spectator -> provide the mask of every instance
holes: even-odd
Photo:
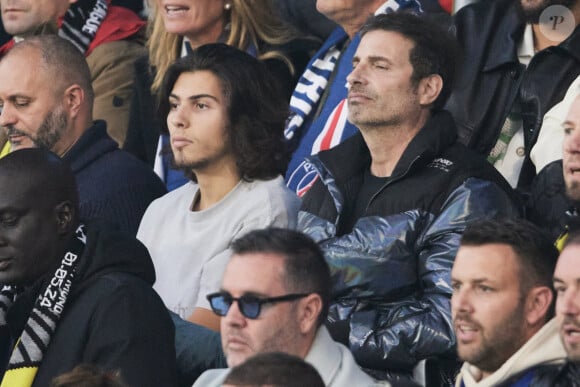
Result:
[[[556,160],[562,159],[562,146],[564,138],[563,122],[564,122],[572,104],[579,93],[580,87],[580,76],[573,81],[565,95],[563,100],[555,105],[544,115],[542,124],[537,141],[532,148],[530,154],[530,158],[534,165],[536,174],[540,173],[545,166]]]
[[[488,158],[512,185],[527,191],[536,170],[529,159],[529,154],[537,139],[544,114],[558,102],[562,100],[570,84],[580,73],[580,59],[577,54],[580,41],[580,0],[545,0],[539,1],[517,0],[496,0],[492,1],[479,1],[464,7],[455,15],[454,28],[463,53],[463,63],[458,72],[458,78],[446,108],[453,114],[457,124],[460,141]],[[540,14],[548,9],[547,17],[563,16],[567,24],[557,27],[557,32],[563,35],[556,42],[554,34],[546,34],[547,26],[540,24]],[[562,4],[568,6],[568,11],[552,16],[548,7]]]
[[[224,268],[231,254],[229,247],[231,241],[253,229],[274,225],[294,228],[300,200],[286,187],[280,173],[285,169],[287,157],[283,135],[286,112],[286,104],[264,64],[245,52],[224,44],[208,44],[194,50],[190,56],[179,59],[168,69],[161,90],[161,111],[170,134],[173,159],[174,164],[192,177],[189,183],[153,202],[146,211],[139,228],[138,237],[149,249],[156,269],[157,280],[154,286],[169,309],[197,324],[219,331],[219,318],[212,313],[205,295],[218,290]]]
[[[142,216],[152,200],[162,195],[165,191],[161,182],[145,164],[122,151],[106,132],[107,123],[100,120],[93,122],[92,114],[94,97],[88,66],[83,55],[69,42],[54,35],[43,35],[29,38],[15,45],[0,61],[0,123],[6,134],[13,150],[30,147],[42,147],[53,151],[69,164],[76,176],[79,188],[81,216],[85,219],[99,218],[117,224],[123,231],[135,235]]]
[[[257,354],[231,370],[224,381],[224,386],[231,387],[235,386],[256,387],[325,387],[324,382],[315,368],[301,358],[280,352]]]
[[[77,49],[86,56],[90,71],[91,81],[95,96],[94,103],[94,117],[105,120],[108,124],[108,133],[120,146],[124,143],[127,131],[129,112],[133,91],[134,72],[133,67],[134,61],[145,53],[143,28],[146,23],[136,14],[143,9],[143,3],[136,0],[74,0],[0,0],[0,6],[4,29],[15,38],[0,48],[0,55],[9,50],[16,41],[38,34],[55,33],[74,44]]]
[[[175,357],[172,323],[162,302],[151,287],[155,277],[154,269],[146,248],[133,237],[117,232],[97,223],[81,223],[78,209],[79,201],[73,173],[63,161],[45,149],[24,149],[13,152],[0,160],[0,182],[3,188],[0,192],[0,290],[0,377],[2,386],[47,386],[56,377],[83,363],[91,363],[107,371],[118,370],[130,386],[175,386]]]
[[[580,228],[580,221],[577,210],[580,202],[580,182],[577,174],[580,150],[580,96],[576,88],[576,94],[560,130],[563,132],[563,160],[557,160],[547,165],[535,179],[532,185],[531,193],[527,211],[529,219],[542,228],[554,239],[558,238],[557,246],[561,249],[569,232]]]
[[[347,93],[346,78],[352,69],[352,59],[360,41],[359,29],[370,15],[406,10],[420,11],[420,4],[414,0],[369,0],[365,1],[349,0],[344,1],[326,0],[317,0],[316,5],[319,11],[339,25],[328,38],[317,53],[313,57],[295,89],[290,102],[290,108],[293,115],[286,125],[286,136],[296,149],[291,159],[286,175],[287,185],[300,196],[303,196],[316,178],[316,173],[312,166],[305,158],[336,145],[358,132],[357,128],[346,119],[348,112],[346,101]]]
[[[316,6],[317,0],[274,0],[274,4],[283,19],[288,21],[304,33],[308,35],[313,35],[325,41],[337,26],[337,24],[317,11]],[[425,12],[436,13],[451,13],[452,0],[419,0],[421,7]],[[360,2],[357,6],[361,6]]]
[[[553,284],[557,294],[556,307],[556,315],[560,330],[560,336],[567,354],[568,361],[563,365],[555,366],[545,373],[544,378],[537,386],[566,387],[570,386],[575,387],[580,386],[580,347],[577,337],[580,327],[580,264],[579,260],[580,246],[580,234],[574,232],[570,236],[558,260],[554,274]]]
[[[421,17],[400,12],[372,17],[361,31],[361,41],[353,58],[353,70],[349,75],[348,120],[361,131],[340,145],[308,159],[318,178],[304,197],[299,215],[299,228],[320,244],[333,274],[333,295],[329,315],[329,327],[334,339],[347,345],[360,365],[379,379],[393,374],[409,376],[418,361],[431,357],[453,357],[455,344],[450,309],[450,272],[463,228],[478,219],[517,215],[508,184],[483,158],[456,142],[456,129],[451,115],[442,109],[453,83],[454,56],[453,41],[440,27]]]
[[[245,51],[263,61],[268,69],[274,74],[276,82],[281,85],[280,92],[289,98],[300,74],[319,45],[319,41],[314,39],[301,38],[287,25],[277,18],[270,0],[182,0],[177,6],[169,0],[152,2],[150,17],[150,36],[148,41],[149,59],[145,57],[137,62],[136,99],[132,109],[128,139],[125,149],[150,164],[165,181],[170,191],[186,183],[187,179],[182,173],[171,168],[170,158],[160,158],[161,149],[169,145],[168,133],[164,131],[157,114],[157,103],[152,95],[159,97],[161,82],[169,66],[180,56],[184,56],[203,44],[222,42]],[[159,142],[160,131],[163,135]]]
[[[227,265],[219,292],[207,296],[215,313],[221,317],[221,330],[222,344],[229,368],[237,367],[251,357],[265,352],[280,351],[303,359],[318,371],[326,386],[339,387],[370,386],[373,380],[361,371],[347,348],[333,341],[324,325],[330,293],[330,274],[320,250],[314,242],[300,233],[290,230],[273,228],[253,231],[232,243],[233,256]],[[207,370],[193,386],[207,387],[220,386],[229,373],[230,369]]]
[[[453,288],[452,307],[459,357],[465,362],[457,379],[457,386],[537,386],[535,379],[544,366],[565,361],[565,352],[559,339],[556,321],[550,320],[553,316],[553,293],[551,277],[556,263],[558,253],[551,240],[539,229],[532,224],[522,220],[505,220],[501,221],[486,221],[472,224],[464,232],[451,275]]]

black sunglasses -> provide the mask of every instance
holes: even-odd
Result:
[[[259,317],[262,305],[266,304],[290,301],[296,300],[307,296],[310,294],[289,294],[277,297],[265,298],[261,298],[250,295],[244,295],[238,298],[235,298],[227,292],[218,292],[207,295],[208,300],[214,313],[220,316],[225,316],[229,310],[234,301],[238,302],[238,307],[243,316],[250,319],[255,319]]]

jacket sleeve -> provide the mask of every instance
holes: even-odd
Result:
[[[93,111],[93,118],[106,120],[109,135],[122,147],[126,137],[135,76],[134,65],[135,60],[144,55],[146,51],[143,45],[133,40],[119,40],[98,45],[87,58],[90,70],[95,97]]]
[[[119,371],[124,382],[132,386],[176,386],[176,357],[174,343],[174,326],[168,313],[161,300],[148,284],[130,275],[115,273],[104,277],[115,290],[102,298],[92,316],[90,333],[88,337],[83,356],[85,362],[96,364],[107,370]]]
[[[459,244],[462,232],[469,223],[485,218],[496,217],[518,217],[518,212],[511,199],[501,188],[491,182],[470,178],[448,196],[439,214],[428,218],[423,228],[418,224],[418,235],[414,247],[417,259],[416,265],[419,287],[416,297],[408,297],[388,303],[375,302],[371,307],[356,311],[351,315],[349,343],[357,361],[361,366],[377,370],[411,369],[418,361],[434,356],[452,354],[456,343],[451,316],[450,301],[452,290],[450,284],[450,273]]]

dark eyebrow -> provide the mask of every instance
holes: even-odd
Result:
[[[14,95],[11,95],[6,99],[12,102],[16,101],[18,99],[32,100],[32,97],[22,95],[18,94]]]
[[[565,284],[565,281],[559,278],[554,276],[552,280],[554,284],[555,283],[560,283]],[[573,283],[580,284],[580,278],[574,278]]]
[[[193,95],[188,97],[187,99],[191,101],[195,101],[204,98],[208,98],[213,100],[217,102],[219,102],[219,101],[215,96],[208,94],[196,94],[198,95]],[[178,100],[180,99],[178,96],[172,93],[169,96],[169,98],[174,98]]]
[[[370,56],[369,55],[368,60],[370,63],[385,62],[390,65],[394,64],[393,63],[391,60],[386,57],[382,56]],[[356,56],[354,56],[351,63],[360,62],[360,57]]]
[[[258,298],[269,298],[269,295],[263,293],[257,292],[250,291],[246,292],[243,292],[242,297],[245,296],[250,296]],[[221,287],[220,292],[224,292],[230,294],[230,295],[232,294],[228,291],[222,288]]]
[[[573,126],[573,123],[569,120],[564,121],[561,125],[563,127],[569,126]]]
[[[387,62],[388,64],[392,64],[392,61],[386,57],[382,56],[371,56],[368,58],[371,63],[382,62]]]
[[[471,280],[465,281],[460,280],[452,276],[451,279],[452,281],[456,282],[465,283],[480,284],[485,282],[489,282],[493,283],[493,281],[486,277],[482,278],[476,278]]]

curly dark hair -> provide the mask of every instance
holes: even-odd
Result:
[[[247,181],[271,179],[285,172],[290,156],[290,152],[283,134],[286,120],[289,114],[288,104],[275,79],[264,64],[247,53],[226,44],[216,43],[201,46],[185,57],[180,58],[171,65],[164,77],[161,88],[159,106],[160,117],[167,117],[170,109],[169,96],[177,80],[183,72],[209,71],[218,78],[226,101],[228,138],[241,178]],[[167,123],[163,120],[163,132],[168,133]],[[195,175],[190,175],[191,180],[196,181]]]

